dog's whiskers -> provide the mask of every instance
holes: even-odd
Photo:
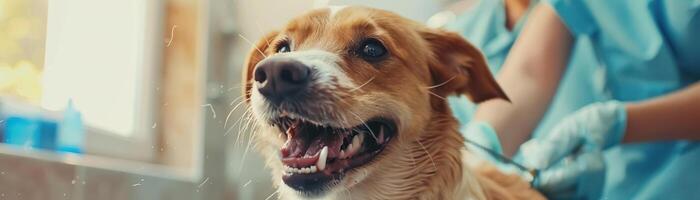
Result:
[[[238,134],[236,134],[236,139],[234,143],[235,148],[236,147],[239,146],[240,142],[241,135],[244,134],[244,133],[240,131],[241,129],[242,124],[242,120],[247,118],[248,119],[252,118],[252,112],[251,114],[252,108],[251,110],[250,108],[246,110],[236,122],[235,124],[230,127],[229,128],[225,133],[226,136],[231,131],[232,131],[234,127],[238,124],[239,130]]]
[[[353,112],[349,110],[348,111],[348,112],[355,116],[356,116],[356,117],[367,129],[371,135],[375,140],[375,141],[379,141],[379,140],[375,134],[373,132],[369,126],[363,121],[362,120],[359,116],[360,115],[358,115]]]
[[[260,26],[258,21],[256,20],[254,21],[256,26],[259,33],[263,35],[265,34],[262,30],[262,28]],[[265,40],[268,46],[270,46],[271,43],[270,42],[267,37],[264,37]]]
[[[451,78],[439,84],[427,87],[427,89],[431,89],[443,86],[444,85],[451,81],[458,76],[456,76],[456,75]]]
[[[376,78],[376,76],[373,76],[373,77],[369,79],[369,80],[357,87],[350,90],[348,91],[353,92],[357,90],[358,90],[368,84]]]
[[[241,101],[235,106],[234,107],[229,113],[228,113],[224,123],[224,128],[228,127],[227,126],[227,122],[228,124],[229,119],[233,113],[235,111],[240,107],[238,106],[244,105],[245,101]],[[238,96],[237,100],[234,100],[234,102],[241,98],[243,96],[239,97]]]
[[[419,140],[419,139],[414,140],[418,143],[428,156],[433,166],[435,171],[437,171],[438,170],[436,165],[433,159],[431,154],[429,153],[425,147]]]
[[[250,136],[247,144],[242,157],[241,160],[242,161],[238,171],[239,175],[241,173],[248,153],[253,140],[254,140],[257,134],[257,131],[253,130],[255,131],[251,131],[251,136]],[[246,123],[246,127],[245,129],[247,130],[252,121],[250,117]]]
[[[245,95],[241,95],[239,96],[234,99],[233,99],[229,105],[229,106],[233,106],[233,104],[242,99]]]
[[[266,196],[268,197],[264,199],[267,200],[271,199],[274,195],[279,194],[279,189],[276,190],[268,196]]]
[[[371,135],[375,140],[375,141],[379,141],[378,137],[374,134],[370,127],[362,120],[360,116],[350,110],[346,110],[351,114],[354,115],[356,119],[362,123],[368,130]],[[339,101],[343,103],[344,103],[350,107],[352,106],[348,103],[342,100]]]
[[[432,92],[433,91],[428,90],[428,93],[443,100],[447,101],[447,99],[446,98]]]
[[[263,51],[258,48],[255,44],[241,34],[238,34],[238,36],[248,43],[257,50],[260,54],[261,55],[266,58],[268,57],[263,53]]]

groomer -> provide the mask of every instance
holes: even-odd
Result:
[[[536,186],[551,198],[616,199],[700,199],[700,175],[698,170],[700,163],[700,128],[700,23],[700,0],[546,0],[532,7],[520,30],[516,25],[513,45],[504,49],[502,65],[497,73],[497,79],[513,103],[497,100],[482,103],[463,131],[467,137],[482,138],[494,148],[502,147],[504,154],[515,156],[531,167],[541,169],[541,176]],[[498,44],[498,40],[492,38],[481,46],[490,62],[499,56],[489,58],[488,45]],[[589,102],[584,105],[557,103],[558,99],[571,99],[575,102],[577,97]],[[459,116],[459,100],[452,100],[453,107]],[[585,67],[582,73],[568,73]],[[561,117],[551,118],[552,113],[558,113]],[[509,13],[504,13],[504,19],[508,19]],[[567,82],[576,87],[566,87]],[[578,108],[570,113],[565,110]],[[580,49],[587,46],[591,49]]]

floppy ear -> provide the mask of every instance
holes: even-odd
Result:
[[[271,41],[278,35],[279,31],[274,31],[267,34],[261,39],[257,41],[255,45],[250,51],[243,66],[244,67],[243,71],[242,84],[244,89],[242,94],[245,95],[245,100],[249,102],[250,96],[250,91],[252,87],[253,74],[256,64],[262,60],[267,57],[267,51],[269,47]]]
[[[433,83],[432,92],[441,96],[445,96],[455,94],[466,94],[474,102],[478,103],[495,98],[499,98],[510,101],[493,77],[488,67],[484,57],[479,50],[456,33],[441,30],[429,29],[421,32],[422,37],[427,41],[433,54],[433,58],[429,65]]]

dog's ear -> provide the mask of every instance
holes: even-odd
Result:
[[[477,103],[496,98],[500,98],[509,101],[509,99],[497,83],[491,73],[488,67],[484,57],[479,50],[456,33],[442,30],[431,29],[427,29],[421,32],[421,36],[427,41],[432,53],[433,58],[429,65],[433,83],[431,88],[432,92],[443,97],[448,95],[457,94],[466,94],[473,101]]]
[[[262,60],[267,57],[268,52],[269,54],[268,48],[270,48],[271,43],[278,34],[278,31],[274,31],[267,34],[261,39],[256,42],[248,54],[248,55],[243,66],[244,68],[243,70],[242,85],[244,89],[242,91],[246,101],[249,101],[251,95],[250,91],[252,87],[253,73],[256,65]]]

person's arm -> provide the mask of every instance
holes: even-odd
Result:
[[[566,67],[573,42],[573,37],[552,8],[548,5],[541,4],[536,7],[526,23],[522,32],[512,48],[502,68],[497,77],[499,83],[509,97],[512,103],[501,100],[495,100],[484,102],[479,106],[475,114],[475,120],[487,122],[493,126],[502,144],[504,153],[509,156],[513,155],[521,144],[526,141],[543,116],[555,93]]]
[[[700,82],[671,94],[649,100],[636,103],[631,103],[626,106],[627,114],[627,126],[623,140],[624,143],[669,140],[700,140]]]

